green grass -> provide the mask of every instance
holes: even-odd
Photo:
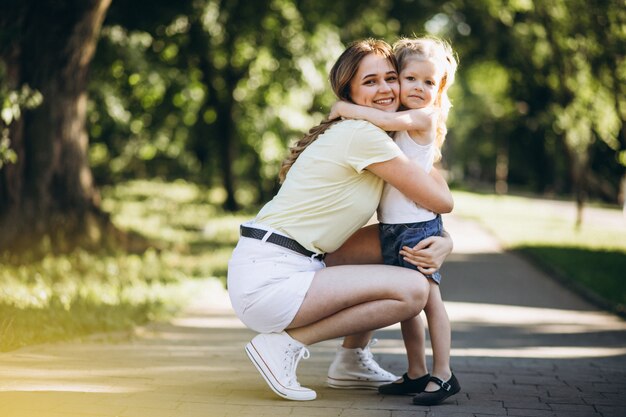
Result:
[[[518,250],[528,255],[539,264],[570,284],[580,292],[593,300],[604,302],[610,309],[623,314],[626,310],[626,222],[619,208],[585,207],[582,227],[575,228],[575,206],[573,202],[555,201],[524,197],[510,196],[485,195],[455,191],[455,214],[477,220],[497,236],[507,249]]]
[[[238,225],[252,215],[243,213],[237,215],[225,214],[218,207],[222,196],[219,190],[209,190],[185,182],[163,183],[155,181],[133,181],[103,190],[103,208],[111,213],[115,224],[124,229],[136,231],[157,242],[160,250],[149,250],[141,255],[121,253],[115,254],[94,254],[79,250],[67,255],[59,256],[48,255],[43,259],[22,264],[13,259],[0,259],[0,351],[11,350],[25,345],[66,339],[98,332],[129,329],[138,324],[170,317],[188,302],[204,279],[218,279],[225,282],[227,261],[238,237]]]

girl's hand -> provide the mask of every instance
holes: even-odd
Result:
[[[422,274],[429,275],[440,269],[447,256],[451,253],[453,246],[452,240],[449,233],[445,232],[443,237],[433,236],[420,241],[417,245],[412,248],[404,246],[399,253],[404,257],[404,260],[416,266]]]
[[[333,120],[337,118],[342,117],[342,114],[340,113],[340,109],[342,105],[342,101],[340,100],[338,101],[337,101],[332,105],[331,110],[329,116],[329,120]]]

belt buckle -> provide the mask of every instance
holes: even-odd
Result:
[[[320,260],[318,261],[323,261],[325,259],[326,253],[321,253],[319,254],[314,254],[310,257],[313,259]]]

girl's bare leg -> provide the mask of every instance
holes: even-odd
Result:
[[[443,302],[438,284],[428,280],[430,284],[430,291],[425,311],[428,322],[431,341],[433,352],[433,368],[432,375],[439,378],[444,381],[449,380],[451,376],[450,361],[451,337],[451,328],[449,319]],[[430,381],[425,391],[436,391],[441,387]]]
[[[408,366],[407,376],[411,379],[419,378],[428,373],[428,371],[425,356],[425,330],[424,325],[420,316],[417,316],[401,322],[401,329],[405,347],[407,352]]]

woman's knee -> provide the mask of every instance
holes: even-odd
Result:
[[[422,276],[418,274],[414,274],[406,281],[402,293],[403,300],[407,305],[408,312],[410,315],[409,317],[418,315],[425,307],[429,292],[429,286],[427,280]]]

